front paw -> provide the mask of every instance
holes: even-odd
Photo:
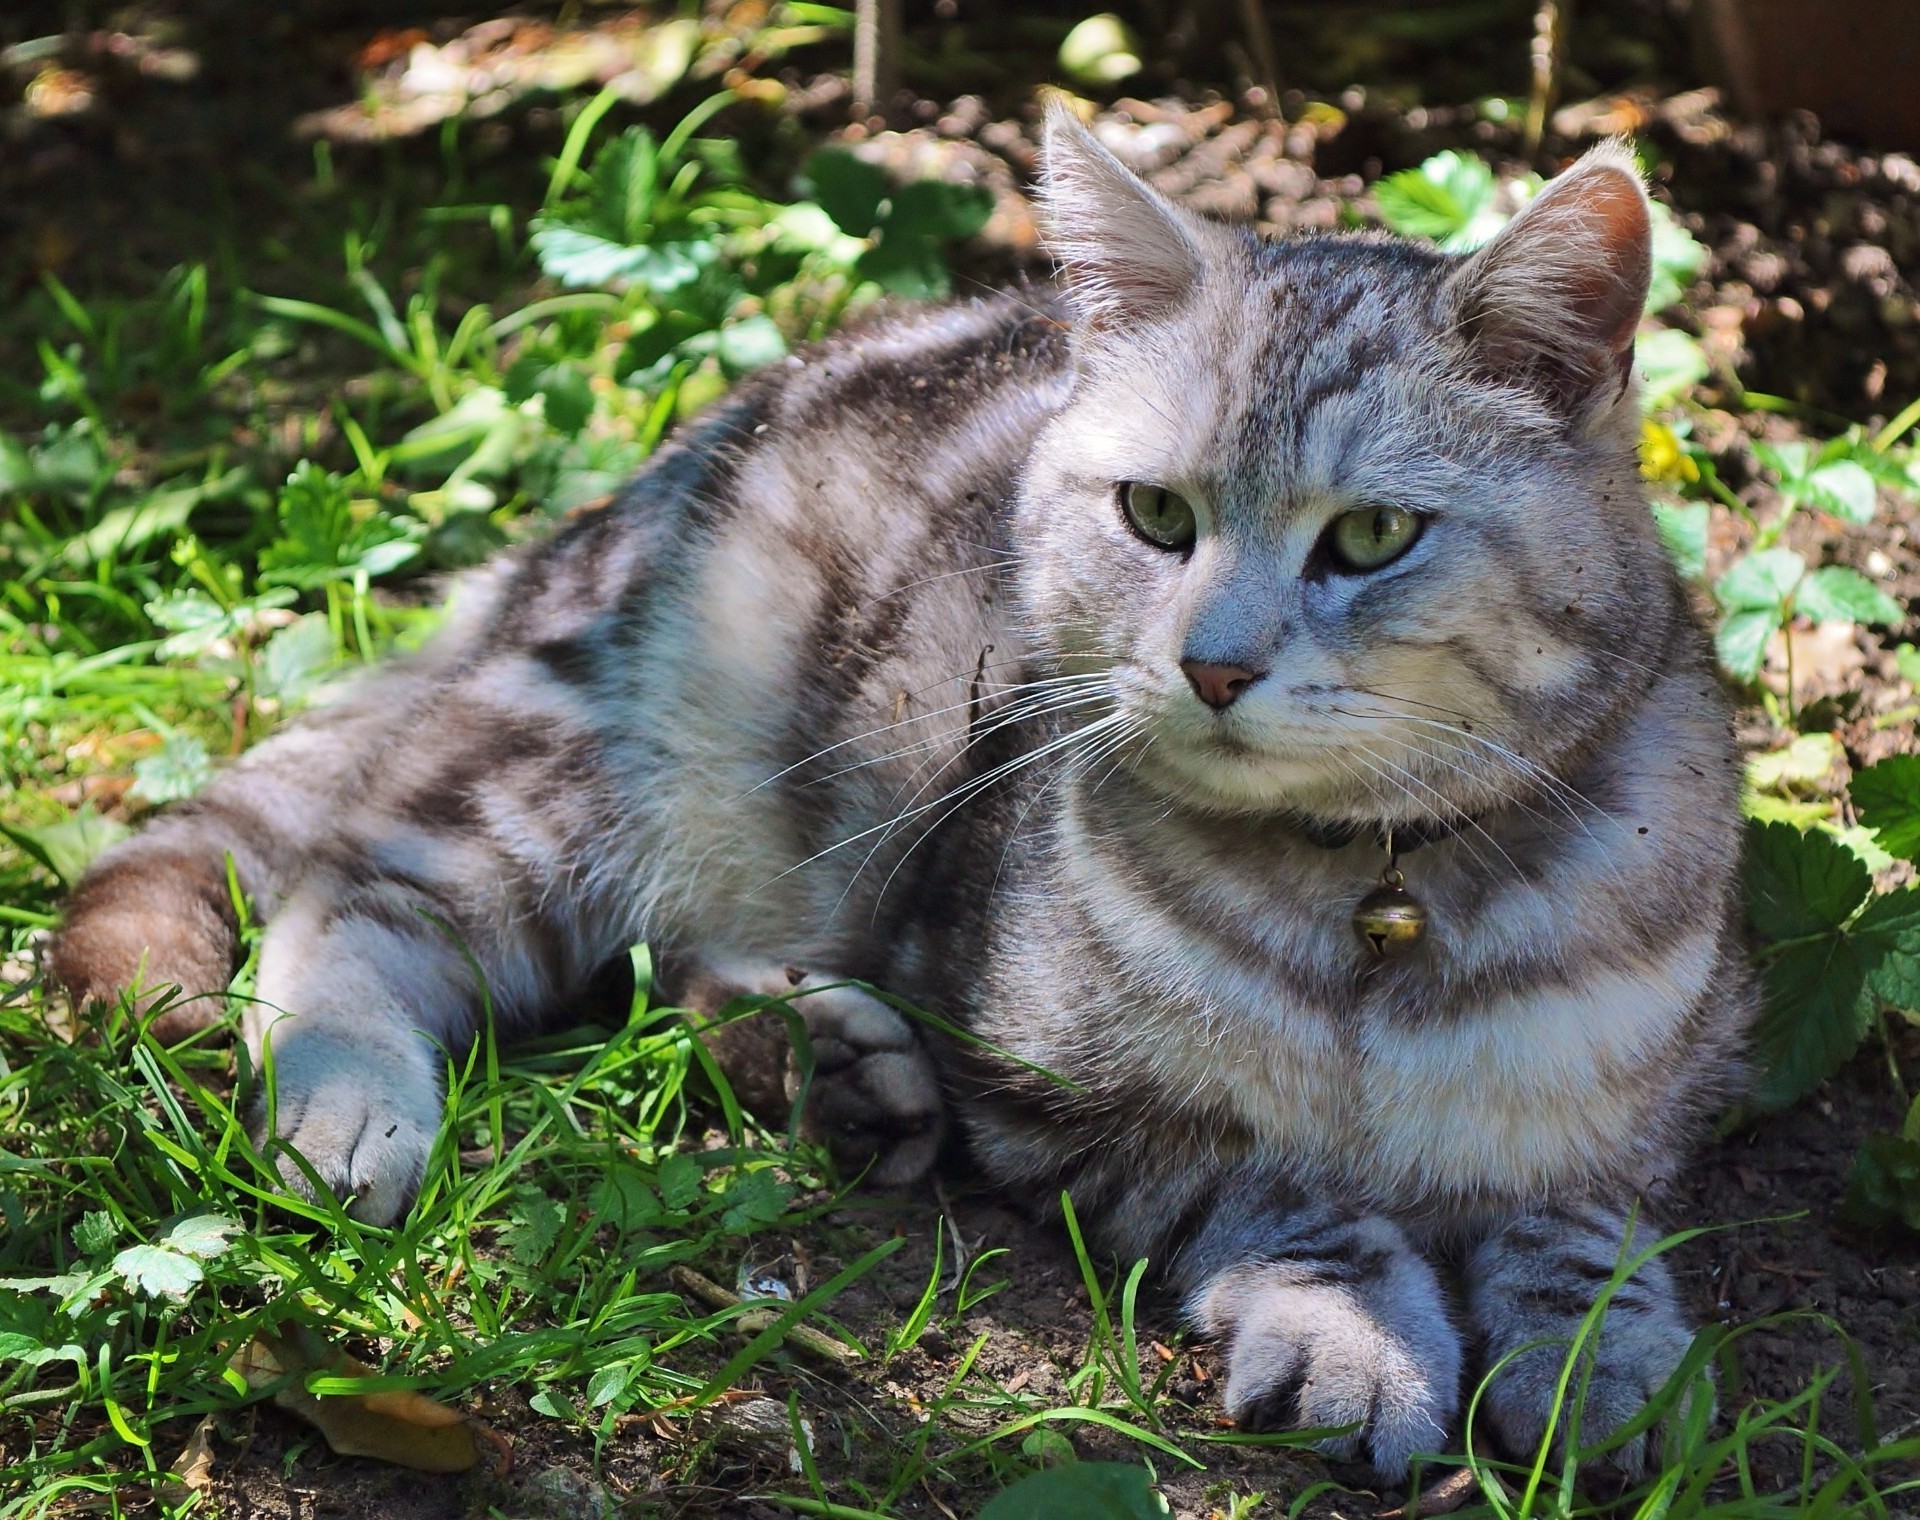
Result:
[[[1631,1226],[1625,1212],[1589,1204],[1546,1209],[1516,1217],[1471,1252],[1466,1263],[1469,1306],[1484,1338],[1486,1362],[1492,1374],[1481,1404],[1508,1453],[1529,1462],[1551,1435],[1554,1455],[1563,1457],[1570,1443],[1580,1450],[1602,1445],[1645,1407],[1671,1378],[1691,1346],[1692,1336],[1664,1259],[1650,1256],[1626,1280],[1614,1282],[1604,1316],[1583,1341],[1569,1374],[1566,1365],[1588,1314],[1622,1264],[1641,1254],[1652,1233],[1646,1225]],[[1658,1424],[1604,1452],[1591,1466],[1632,1482],[1648,1476],[1660,1458]],[[1711,1384],[1704,1379],[1684,1397],[1712,1399]]]
[[[387,1040],[374,1033],[350,1034],[288,1018],[272,1028],[273,1086],[271,1103],[262,1103],[258,1121],[263,1131],[270,1118],[279,1172],[291,1191],[311,1199],[315,1191],[307,1172],[286,1152],[295,1151],[334,1195],[350,1201],[347,1212],[365,1223],[390,1226],[401,1217],[418,1192],[438,1129],[444,1104],[431,1046],[418,1036],[402,1032]]]
[[[808,1086],[803,1122],[809,1135],[827,1143],[843,1166],[862,1171],[880,1185],[901,1185],[918,1179],[932,1167],[945,1133],[944,1105],[932,1057],[907,1018],[876,996],[856,987],[832,985],[829,979],[810,974],[799,979],[793,1004],[806,1024],[814,1062]],[[797,1071],[790,1077],[791,1093],[797,1095],[800,1078]]]
[[[1401,1479],[1415,1455],[1443,1451],[1457,1409],[1461,1360],[1460,1340],[1446,1313],[1442,1290],[1430,1267],[1401,1244],[1392,1267],[1333,1273],[1321,1262],[1274,1262],[1231,1269],[1210,1286],[1198,1309],[1201,1326],[1228,1337],[1227,1411],[1248,1430],[1349,1428],[1318,1443],[1320,1450],[1338,1460],[1364,1460],[1385,1481]]]
[[[1531,1461],[1552,1429],[1554,1455],[1562,1456],[1577,1423],[1576,1446],[1585,1450],[1601,1445],[1645,1408],[1673,1375],[1692,1339],[1676,1317],[1622,1314],[1608,1317],[1588,1372],[1584,1351],[1568,1377],[1564,1399],[1559,1386],[1569,1356],[1567,1339],[1519,1353],[1495,1374],[1483,1397],[1483,1405],[1504,1448],[1519,1460]],[[1590,1466],[1633,1484],[1650,1476],[1659,1462],[1661,1425],[1657,1423],[1606,1452]],[[1685,1396],[1712,1398],[1705,1385]]]

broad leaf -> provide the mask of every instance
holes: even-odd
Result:
[[[804,173],[813,190],[813,198],[843,233],[856,237],[868,237],[878,223],[881,205],[893,187],[885,171],[843,148],[825,148],[814,154],[808,161]]]
[[[1659,535],[1673,558],[1676,568],[1683,578],[1696,580],[1704,576],[1710,511],[1705,503],[1674,503],[1654,502],[1651,509]]]
[[[1866,868],[1847,850],[1823,832],[1800,833],[1787,824],[1760,824],[1749,829],[1744,871],[1747,916],[1756,929],[1769,940],[1799,939],[1844,927],[1868,895],[1872,884]]]
[[[1881,761],[1856,773],[1848,790],[1862,823],[1876,830],[1882,846],[1894,855],[1907,860],[1920,860],[1920,755],[1899,755]]]
[[[242,1233],[243,1228],[238,1221],[219,1214],[201,1214],[177,1221],[161,1238],[161,1243],[172,1249],[202,1260],[212,1259],[225,1253],[235,1237]]]
[[[544,273],[570,287],[603,286],[618,288],[637,286],[654,295],[668,295],[693,282],[719,255],[718,243],[709,238],[673,240],[646,244],[622,243],[593,232],[554,223],[544,223],[532,234],[531,242]]]
[[[1920,1141],[1896,1135],[1884,1134],[1870,1136],[1857,1156],[1841,1209],[1842,1216],[1855,1226],[1872,1229],[1899,1226],[1920,1233]]]
[[[1870,1025],[1871,1003],[1863,994],[1866,972],[1851,940],[1841,932],[1831,932],[1808,942],[1785,946],[1766,967],[1764,1008],[1754,1035],[1763,1073],[1753,1099],[1762,1109],[1779,1110],[1793,1105],[1841,1067],[1860,1045]],[[1864,876],[1865,872],[1850,855],[1844,858]]]
[[[1905,615],[1898,603],[1856,571],[1842,566],[1826,566],[1812,572],[1801,583],[1794,597],[1794,610],[1816,621],[1848,621],[1884,626],[1899,623]]]
[[[214,771],[205,743],[195,735],[177,732],[168,735],[160,752],[137,761],[134,766],[135,778],[131,793],[147,801],[159,804],[183,800],[197,794],[212,778]]]
[[[1642,405],[1646,410],[1654,410],[1677,401],[1710,372],[1704,349],[1692,336],[1678,329],[1661,328],[1638,338],[1635,347],[1635,367],[1640,380]]]
[[[1131,1464],[1074,1461],[1061,1464],[1030,1475],[994,1497],[979,1513],[979,1520],[1163,1520],[1171,1513],[1164,1499],[1153,1490],[1151,1475],[1145,1468]]]
[[[1729,613],[1780,608],[1805,575],[1805,562],[1797,552],[1783,547],[1775,547],[1746,555],[1734,563],[1715,583],[1714,594],[1721,607]]]
[[[255,693],[291,706],[300,703],[324,682],[336,663],[337,653],[332,630],[325,614],[310,613],[276,632],[261,651],[255,669]]]
[[[116,1255],[111,1264],[113,1272],[125,1279],[130,1285],[151,1297],[185,1298],[204,1278],[203,1268],[194,1257],[158,1245],[144,1244],[127,1248]]]
[[[1920,1013],[1920,887],[1910,887],[1876,897],[1851,929],[1865,966],[1868,985],[1877,999],[1907,1013]]]
[[[1784,609],[1774,607],[1728,614],[1715,634],[1715,649],[1721,664],[1742,681],[1753,682],[1763,667],[1769,641],[1784,619]]]
[[[1862,524],[1872,520],[1877,509],[1875,480],[1862,465],[1851,460],[1842,460],[1816,469],[1805,479],[1805,499],[1810,503],[1851,523]]]
[[[1492,169],[1477,156],[1446,150],[1417,167],[1387,177],[1374,186],[1375,201],[1382,219],[1391,230],[1402,235],[1432,239],[1450,252],[1464,252],[1488,240],[1505,220],[1495,208],[1496,184]]]
[[[76,884],[85,870],[97,856],[131,832],[124,823],[98,814],[89,801],[61,822],[27,830],[0,823],[0,832],[71,887]]]

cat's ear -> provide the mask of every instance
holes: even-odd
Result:
[[[1046,241],[1060,267],[1061,280],[1081,325],[1095,331],[1123,329],[1165,314],[1198,284],[1218,235],[1214,228],[1172,204],[1123,166],[1075,117],[1068,106],[1057,102],[1049,107],[1044,128],[1040,198],[1048,234]]]
[[[1631,376],[1634,340],[1652,276],[1650,208],[1638,168],[1625,144],[1617,140],[1599,145],[1547,185],[1491,242],[1469,258],[1451,278],[1458,330],[1486,372],[1527,385],[1572,420],[1608,408],[1624,394]]]

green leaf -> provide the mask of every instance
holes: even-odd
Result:
[[[1673,559],[1677,570],[1684,579],[1699,580],[1705,573],[1710,510],[1704,502],[1671,504],[1655,501],[1651,508],[1658,533]]]
[[[660,1164],[657,1179],[662,1199],[668,1209],[678,1212],[689,1208],[702,1196],[704,1171],[693,1158],[676,1152],[665,1158]]]
[[[1910,887],[1876,897],[1851,929],[1865,965],[1868,986],[1877,999],[1905,1013],[1920,1013],[1920,887]]]
[[[586,1391],[588,1407],[600,1407],[613,1402],[623,1394],[631,1380],[632,1370],[631,1364],[625,1362],[598,1369],[589,1380]]]
[[[337,652],[332,631],[326,615],[313,612],[278,630],[262,648],[255,669],[255,694],[293,706],[302,702],[324,682],[336,664]]]
[[[76,884],[88,865],[100,854],[131,832],[125,824],[97,814],[90,802],[83,803],[78,811],[60,822],[31,829],[23,829],[0,823],[0,831],[70,887]]]
[[[1900,623],[1905,617],[1900,605],[1858,572],[1842,566],[1825,566],[1812,572],[1801,583],[1794,596],[1794,610],[1818,622],[1855,622],[1884,626]]]
[[[528,1401],[530,1408],[548,1417],[567,1421],[577,1421],[580,1417],[560,1390],[549,1386],[538,1391]]]
[[[1899,755],[1880,761],[1855,773],[1848,791],[1862,823],[1876,830],[1882,846],[1894,855],[1907,860],[1920,860],[1920,755]]]
[[[111,1263],[112,1271],[127,1281],[129,1285],[151,1297],[185,1298],[204,1278],[204,1271],[197,1260],[180,1252],[157,1245],[144,1244],[127,1248],[116,1255]]]
[[[101,1254],[111,1245],[119,1232],[111,1215],[99,1210],[88,1210],[74,1227],[73,1236],[75,1247],[82,1255],[91,1257]]]
[[[1863,995],[1866,970],[1848,937],[1835,931],[1811,941],[1783,947],[1766,968],[1764,1007],[1754,1034],[1763,1074],[1753,1099],[1764,1110],[1781,1110],[1800,1100],[1841,1067],[1860,1045],[1871,1023],[1871,1005]],[[1846,859],[1864,879],[1865,871],[1849,854]]]
[[[234,1238],[243,1232],[243,1227],[237,1220],[218,1214],[201,1214],[178,1221],[160,1237],[160,1244],[197,1259],[209,1260],[224,1254],[229,1248]]]
[[[776,323],[765,314],[755,314],[725,326],[718,333],[717,356],[730,375],[738,375],[776,361],[787,353],[787,345]]]
[[[1779,476],[1782,487],[1796,493],[1802,488],[1812,454],[1810,446],[1801,440],[1776,444],[1756,441],[1753,446],[1756,457],[1763,466]]]
[[[346,480],[305,459],[294,468],[277,503],[282,535],[260,553],[261,584],[311,589],[333,581],[385,574],[416,557],[426,528],[418,521],[398,519],[376,508],[359,511]]]
[[[1153,1490],[1151,1476],[1145,1468],[1129,1464],[1101,1462],[1069,1462],[1028,1476],[994,1497],[980,1512],[978,1520],[1163,1520],[1171,1513],[1164,1499]]]
[[[562,1222],[560,1211],[556,1204],[544,1194],[528,1190],[517,1197],[510,1211],[510,1222],[501,1233],[512,1259],[524,1267],[532,1267],[544,1260],[557,1240]]]
[[[769,1169],[740,1174],[725,1193],[723,1201],[727,1206],[722,1217],[722,1227],[730,1232],[745,1233],[776,1221],[784,1214],[793,1194],[791,1185],[780,1182]]]
[[[1862,864],[1846,849],[1823,832],[1800,833],[1787,824],[1759,824],[1749,828],[1744,873],[1747,916],[1757,931],[1770,940],[1798,939],[1841,928],[1849,921],[1871,890],[1871,878]]]
[[[1710,367],[1703,348],[1692,336],[1678,329],[1662,328],[1639,337],[1635,346],[1635,367],[1639,375],[1643,409],[1652,411],[1676,402],[1709,374]]]
[[[1109,12],[1088,17],[1074,26],[1060,44],[1057,56],[1060,67],[1067,76],[1084,85],[1100,86],[1111,85],[1137,74],[1142,68],[1140,44],[1120,18]]]
[[[1842,460],[1818,468],[1805,478],[1806,499],[1814,505],[1851,523],[1863,524],[1873,519],[1878,504],[1874,477],[1860,464],[1851,460]]]
[[[1784,620],[1784,609],[1774,608],[1733,613],[1727,616],[1715,633],[1715,649],[1721,664],[1736,677],[1750,683],[1757,679],[1764,664],[1769,640]]]
[[[619,289],[636,286],[656,296],[668,295],[695,281],[721,250],[713,238],[685,238],[648,244],[625,244],[600,234],[543,220],[529,239],[544,273],[570,287],[601,286]]]
[[[878,223],[881,205],[888,195],[892,185],[886,173],[846,148],[824,148],[810,157],[803,172],[812,189],[812,196],[843,233],[856,237],[868,237]]]
[[[1897,669],[1902,677],[1912,685],[1920,688],[1920,648],[1908,643],[1896,645],[1893,652]]]
[[[1729,613],[1754,610],[1780,609],[1805,575],[1805,561],[1796,551],[1782,547],[1775,547],[1746,555],[1734,563],[1715,583],[1714,594],[1722,609]]]
[[[1900,1226],[1920,1233],[1920,1141],[1894,1134],[1871,1135],[1857,1155],[1841,1209],[1842,1218],[1855,1226],[1872,1229]]]
[[[1668,207],[1656,201],[1652,205],[1652,273],[1645,310],[1650,314],[1663,310],[1677,301],[1685,289],[1706,265],[1707,249],[1681,225]]]
[[[1757,788],[1770,788],[1789,783],[1815,783],[1824,779],[1844,754],[1843,748],[1833,734],[1815,733],[1798,737],[1784,749],[1752,756],[1747,764],[1748,783]]]
[[[1502,220],[1494,210],[1496,183],[1492,169],[1478,157],[1449,150],[1434,156],[1418,167],[1389,176],[1374,186],[1375,201],[1383,221],[1391,230],[1402,235],[1427,238],[1440,243],[1447,251],[1460,252],[1489,238]]]
[[[991,192],[982,187],[955,184],[929,179],[908,183],[894,193],[884,220],[884,239],[894,240],[906,235],[940,242],[964,239],[976,235],[990,219],[994,205]]]
[[[134,767],[136,781],[130,790],[133,795],[157,804],[183,800],[197,794],[212,778],[214,771],[204,741],[192,734],[175,732],[168,735],[160,752],[137,761]]]

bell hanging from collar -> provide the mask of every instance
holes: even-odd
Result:
[[[1425,936],[1429,915],[1423,904],[1405,889],[1405,877],[1395,866],[1390,865],[1381,877],[1381,885],[1361,899],[1353,911],[1352,922],[1361,941],[1376,958],[1385,959],[1397,957],[1413,949]]]

